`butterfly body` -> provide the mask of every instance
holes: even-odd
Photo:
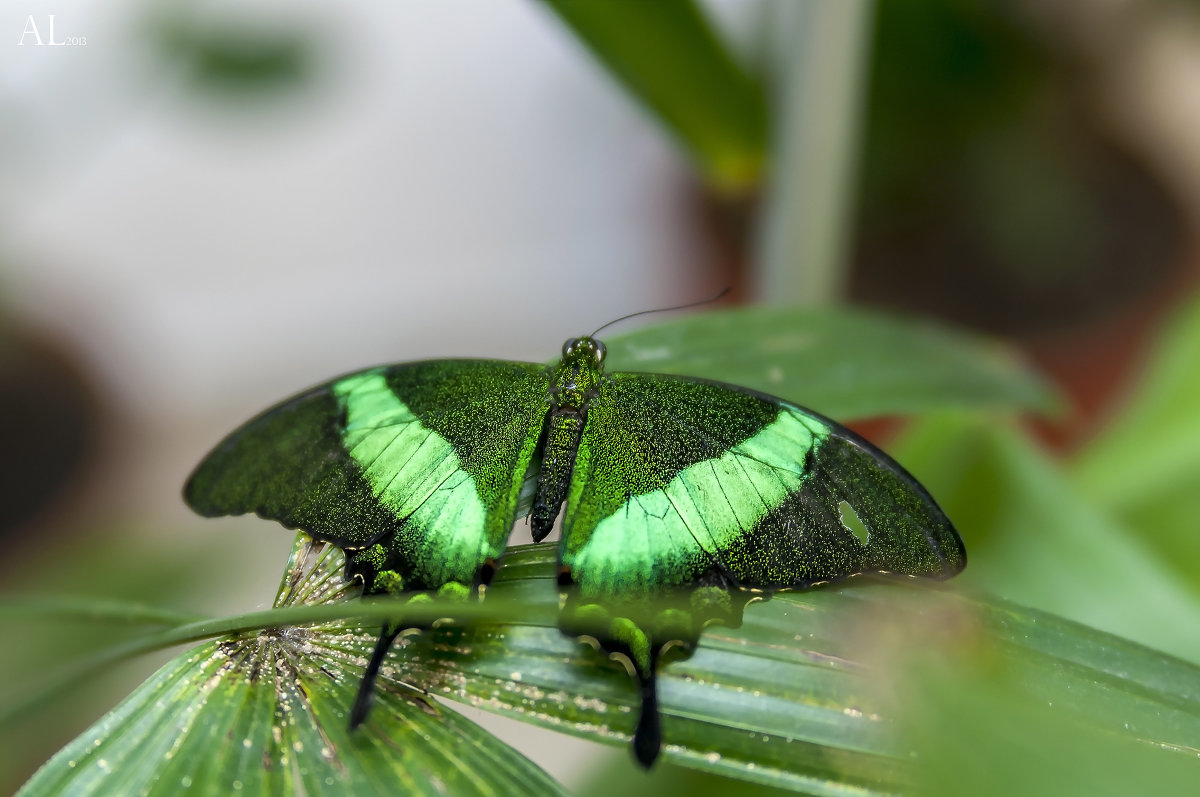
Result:
[[[440,360],[381,367],[344,376],[271,408],[233,433],[202,462],[184,489],[188,504],[204,515],[256,513],[346,549],[348,575],[363,579],[365,594],[431,591],[460,596],[492,576],[531,484],[530,527],[534,540],[542,540],[562,513],[558,582],[568,591],[560,623],[565,633],[592,638],[602,649],[625,658],[638,681],[643,708],[634,739],[637,758],[647,767],[656,757],[661,739],[654,678],[663,650],[673,645],[686,655],[706,621],[738,622],[741,607],[713,596],[801,588],[859,573],[892,572],[943,579],[962,569],[966,556],[957,533],[928,493],[886,454],[832,421],[778,398],[723,383],[639,373],[605,373],[603,343],[584,336],[567,341],[557,366],[486,360]],[[374,677],[402,624],[384,627],[351,719],[365,719]],[[845,518],[849,510],[867,531],[858,535]]]

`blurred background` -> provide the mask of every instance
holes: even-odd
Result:
[[[204,521],[189,514],[178,493],[191,467],[233,426],[273,402],[330,376],[377,363],[452,355],[547,361],[564,340],[628,312],[696,300],[732,284],[732,301],[820,305],[852,303],[938,320],[1006,340],[1060,389],[1066,410],[1052,418],[951,417],[860,425],[926,482],[961,528],[972,556],[971,585],[1200,661],[1195,632],[1200,602],[1200,376],[1200,308],[1196,307],[1200,174],[1200,4],[1186,0],[911,0],[708,0],[678,19],[643,8],[613,29],[580,2],[194,2],[8,0],[0,9],[0,575],[4,593],[106,594],[215,615],[269,605],[292,535],[251,519]],[[162,657],[126,664],[3,733],[0,787],[15,785],[152,671]],[[24,629],[0,659],[0,683],[17,690],[50,662],[96,646],[103,629]],[[577,784],[599,748],[525,725],[483,720],[556,776]],[[702,53],[677,50],[654,26],[688,20]],[[643,73],[647,51],[662,65]]]

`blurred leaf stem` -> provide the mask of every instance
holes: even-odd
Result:
[[[56,620],[72,620],[91,623],[102,622],[117,624],[153,624],[175,626],[203,620],[201,615],[133,602],[116,599],[66,595],[32,595],[15,597],[0,597],[0,617],[12,619],[26,619],[33,622],[42,622]]]
[[[835,3],[810,0],[772,5],[778,17],[777,58],[779,66],[774,92],[777,111],[771,145],[772,175],[762,213],[755,299],[765,303],[812,306],[827,305],[837,300],[845,289],[847,240],[859,139],[859,130],[872,10],[871,0],[841,0]]]

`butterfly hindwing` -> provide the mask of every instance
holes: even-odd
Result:
[[[352,374],[312,389],[258,416],[230,435],[201,463],[185,487],[185,498],[195,511],[208,516],[253,512],[351,551],[380,546],[373,570],[394,569],[402,575],[407,588],[432,589],[451,581],[470,584],[483,562],[502,553],[516,511],[517,495],[535,451],[547,408],[547,378],[542,366],[498,361],[442,360],[383,367]]]

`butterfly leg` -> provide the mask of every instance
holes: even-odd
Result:
[[[409,604],[429,603],[434,600],[434,594],[426,590],[414,591],[398,571],[388,567],[386,551],[378,544],[357,554],[347,562],[347,578],[360,580],[364,585],[363,596],[388,595],[396,597],[407,595]],[[397,637],[408,631],[427,631],[432,627],[432,623],[417,623],[398,621],[384,624],[360,683],[350,715],[350,729],[354,730],[364,722],[369,714],[381,667]],[[451,581],[442,585],[435,594],[439,600],[463,601],[475,594],[477,587]]]
[[[404,581],[399,573],[385,568],[386,554],[382,546],[376,545],[347,560],[347,578],[360,578],[364,584],[364,596],[383,594],[400,595],[404,589]],[[382,627],[381,632],[359,685],[355,700],[350,714],[349,729],[354,730],[366,720],[370,710],[376,684],[382,664],[394,641],[404,629],[402,624],[387,623]]]
[[[350,716],[350,729],[354,730],[364,722],[370,710],[376,683],[381,666],[394,641],[404,627],[396,624],[387,624],[382,628],[381,633],[360,683]]]
[[[350,716],[350,729],[354,730],[364,722],[369,713],[381,666],[397,637],[407,631],[427,631],[434,627],[432,623],[397,622],[384,625],[362,678]],[[438,600],[466,601],[473,592],[472,588],[457,582],[446,582],[436,593]],[[409,593],[408,604],[419,604],[433,602],[434,596],[428,592]]]

